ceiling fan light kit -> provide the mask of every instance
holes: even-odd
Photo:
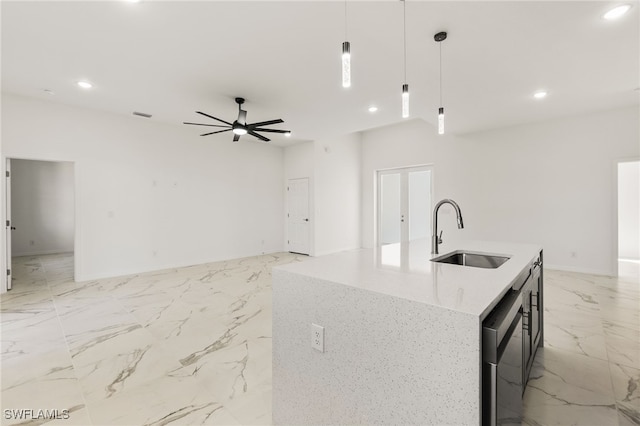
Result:
[[[277,119],[247,124],[246,121],[247,111],[242,109],[245,99],[238,96],[235,101],[238,105],[238,116],[236,120],[231,123],[200,111],[195,112],[199,114],[225,124],[226,125],[185,122],[183,124],[223,128],[224,129],[202,134],[199,136],[206,136],[230,131],[234,134],[233,141],[237,142],[242,135],[248,134],[257,138],[267,143],[271,140],[257,132],[281,133],[286,135],[291,133],[290,130],[272,129],[263,127],[275,124],[283,123],[283,119]]]

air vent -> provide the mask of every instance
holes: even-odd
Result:
[[[153,116],[150,114],[134,111],[133,114],[134,115],[140,116],[146,118],[150,118]]]

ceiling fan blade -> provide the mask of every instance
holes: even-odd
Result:
[[[274,119],[276,120],[271,120],[262,122],[252,123],[248,125],[249,127],[254,128],[267,125],[282,123],[285,122],[281,119]]]
[[[287,130],[274,129],[260,128],[252,128],[253,131],[267,132],[278,133],[288,133],[291,131]]]
[[[237,121],[240,124],[244,126],[246,125],[246,119],[247,111],[240,109]]]
[[[234,134],[233,141],[233,142],[237,142],[240,138],[240,135],[236,134]]]
[[[215,117],[205,113],[198,111],[195,112],[197,113],[213,119],[219,121],[228,125],[231,126],[232,124],[226,121]]]
[[[207,133],[199,135],[201,136],[205,136],[220,133],[229,131],[233,130],[230,128],[228,129],[223,130]]]
[[[183,122],[183,124],[192,125],[208,126],[213,127],[218,127],[225,128],[229,126],[217,125],[209,124],[197,123],[187,122]]]
[[[254,132],[255,131],[248,131],[248,135],[249,134],[261,140],[267,142],[271,140],[267,138]]]

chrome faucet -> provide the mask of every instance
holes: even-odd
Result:
[[[432,220],[432,229],[433,233],[432,238],[432,247],[431,254],[439,254],[438,245],[442,243],[442,230],[438,236],[438,225],[437,217],[438,211],[441,206],[446,203],[452,205],[455,210],[457,218],[457,224],[459,229],[464,228],[463,221],[460,209],[457,203],[450,199],[443,199],[437,203],[434,209]]]

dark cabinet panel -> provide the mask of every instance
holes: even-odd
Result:
[[[531,296],[531,326],[532,346],[534,349],[541,345],[542,315],[542,311],[541,307],[542,303],[542,285],[541,262],[539,259],[537,267],[535,261],[532,269],[533,285]]]
[[[543,346],[543,284],[542,261],[542,251],[539,256],[531,263],[531,274],[527,282],[522,288],[523,309],[523,394],[526,387],[534,359],[538,348]]]

